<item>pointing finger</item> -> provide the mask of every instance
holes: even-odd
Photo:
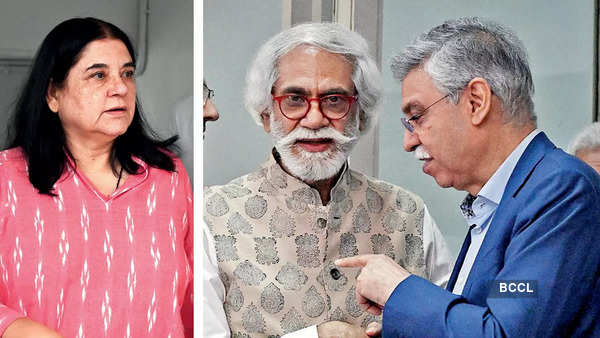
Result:
[[[350,257],[346,258],[338,259],[334,262],[337,266],[344,267],[362,267],[366,265],[370,259],[372,255],[357,255],[359,256]]]

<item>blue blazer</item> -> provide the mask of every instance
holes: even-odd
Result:
[[[419,277],[413,275],[398,285],[386,303],[383,312],[383,337],[600,337],[600,176],[590,167],[559,149],[541,132],[530,143],[517,164],[509,180],[498,208],[480,249],[465,285],[462,296],[455,295]],[[534,297],[525,297],[521,294],[502,298],[496,297],[498,286],[494,281],[534,281],[530,287],[537,285]]]

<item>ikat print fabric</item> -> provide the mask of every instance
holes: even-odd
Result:
[[[65,337],[191,337],[193,321],[192,302],[193,258],[193,236],[192,189],[182,163],[176,158],[176,173],[150,167],[140,160],[134,158],[143,169],[137,174],[129,176],[126,182],[110,196],[100,194],[71,162],[66,171],[55,185],[56,197],[39,194],[28,181],[26,163],[20,150],[15,148],[0,153],[0,333],[15,319],[25,316],[58,331]]]
[[[333,263],[335,259],[360,254],[386,254],[413,273],[426,277],[423,243],[424,204],[419,197],[401,188],[346,168],[331,192],[331,200],[327,206],[323,206],[318,192],[282,170],[273,156],[258,170],[222,186],[205,188],[205,220],[214,238],[221,279],[226,289],[225,311],[233,337],[278,336],[330,320],[341,320],[365,327],[371,322],[381,319],[364,312],[355,300],[355,280],[359,272],[357,268],[338,268]]]

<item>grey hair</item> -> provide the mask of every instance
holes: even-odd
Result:
[[[569,153],[575,155],[578,151],[595,149],[596,148],[600,148],[600,122],[596,122],[584,128],[580,133],[579,132],[570,144],[568,148]]]
[[[296,47],[303,45],[315,46],[329,52],[343,55],[353,66],[352,78],[355,88],[358,93],[358,101],[361,134],[366,132],[377,116],[379,110],[382,93],[382,83],[381,74],[369,52],[366,40],[357,33],[346,29],[335,23],[304,23],[283,31],[270,39],[258,50],[257,54],[248,71],[246,81],[245,106],[258,125],[262,125],[261,113],[271,114],[272,108],[272,88],[278,77],[277,65],[280,58]]]
[[[462,91],[471,80],[476,77],[484,78],[490,86],[493,93],[500,99],[505,122],[514,122],[518,125],[530,123],[537,124],[532,97],[534,93],[534,86],[524,46],[514,32],[497,23],[476,17],[468,17],[448,21],[424,33],[417,38],[398,55],[392,59],[391,68],[396,79],[402,81],[413,68],[422,67],[431,78],[438,90],[448,95],[453,103],[457,104]]]

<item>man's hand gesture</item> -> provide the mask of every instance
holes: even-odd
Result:
[[[336,260],[335,264],[341,267],[362,267],[361,272],[357,278],[356,283],[356,296],[358,304],[366,311],[375,315],[380,315],[384,305],[398,284],[410,276],[410,273],[400,266],[386,255],[360,255]]]

